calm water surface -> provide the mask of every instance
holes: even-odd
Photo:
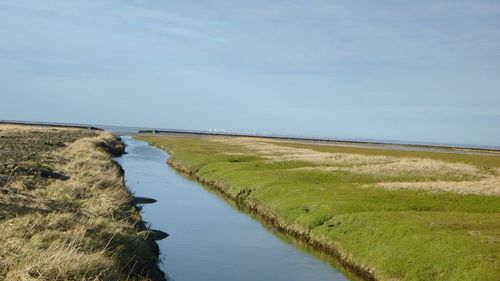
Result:
[[[162,258],[162,269],[169,275],[169,280],[182,281],[245,281],[268,280],[273,281],[336,280],[347,280],[347,278],[332,265],[332,261],[320,253],[309,251],[302,246],[294,246],[292,242],[268,229],[255,219],[233,207],[217,195],[203,188],[197,183],[178,174],[165,163],[168,156],[165,152],[150,146],[144,142],[135,140],[130,137],[123,137],[128,153],[116,159],[124,167],[127,186],[138,196],[152,197],[158,200],[156,204],[145,205],[143,209],[143,220],[150,222],[152,228],[166,231],[171,237],[159,242]]]

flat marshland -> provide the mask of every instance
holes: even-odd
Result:
[[[163,280],[163,275],[157,266],[157,249],[141,219],[139,211],[131,202],[133,197],[125,187],[121,168],[112,160],[112,156],[123,153],[124,147],[118,138],[108,133],[74,129],[22,126],[0,125],[0,280]]]
[[[199,137],[176,135],[138,135],[138,139],[145,140],[170,153],[169,165],[218,190],[242,206],[249,209],[280,230],[297,237],[338,257],[343,264],[367,279],[386,280],[500,280],[500,155],[493,153],[469,153],[417,151],[386,149],[348,145],[319,144],[251,138],[225,137]]]

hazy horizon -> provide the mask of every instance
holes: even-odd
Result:
[[[217,1],[85,1],[0,1],[0,98],[0,119],[11,119],[190,129],[221,129],[312,136],[500,146],[500,4],[496,1],[421,1],[417,2],[369,1],[253,1],[249,2]]]

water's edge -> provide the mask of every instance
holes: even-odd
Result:
[[[172,236],[159,242],[161,260],[160,267],[167,276],[167,280],[177,280],[200,281],[204,280],[227,281],[239,280],[244,281],[260,280],[293,281],[313,280],[322,281],[335,281],[360,280],[330,255],[311,246],[298,239],[279,231],[256,214],[239,206],[215,188],[201,184],[192,178],[165,164],[171,156],[163,150],[140,140],[124,137],[128,154],[119,160],[125,170],[127,186],[135,195],[157,199],[158,203],[141,206],[143,218],[150,225],[169,232]]]
[[[147,244],[155,256],[149,262],[154,265],[149,268],[147,277],[155,281],[168,281],[167,275],[159,268],[160,252],[160,248],[156,241],[161,239],[155,239],[154,234],[155,230],[149,229],[147,222],[142,217],[141,208],[135,200],[131,200],[127,205],[133,208],[138,219],[137,223],[135,227],[138,232],[144,231],[148,231],[149,233],[145,239]],[[117,141],[113,142],[108,146],[102,147],[108,154],[112,156],[112,163],[120,170],[122,185],[132,196],[133,192],[125,183],[125,171],[122,165],[120,164],[118,159],[126,155],[126,145],[123,139],[119,138]]]
[[[374,270],[355,261],[346,253],[345,253],[332,242],[323,240],[317,237],[313,236],[307,231],[294,228],[285,223],[281,218],[269,212],[264,208],[248,200],[241,201],[226,191],[223,185],[207,180],[174,160],[170,158],[167,163],[171,167],[177,171],[188,176],[205,187],[215,189],[217,193],[234,203],[240,209],[253,215],[267,225],[279,231],[312,247],[317,250],[322,251],[336,258],[340,264],[344,267],[351,273],[362,280],[371,281],[377,281]]]
[[[170,156],[167,161],[167,164],[178,172],[197,182],[204,187],[213,190],[225,199],[231,202],[239,209],[250,214],[261,222],[277,231],[286,235],[291,238],[307,245],[314,249],[325,253],[335,258],[338,264],[342,265],[341,271],[345,273],[351,278],[356,279],[370,281],[374,281],[378,280],[375,274],[375,270],[354,260],[351,256],[340,249],[334,242],[326,240],[316,236],[311,235],[309,231],[292,227],[284,222],[281,218],[277,216],[263,207],[248,199],[242,200],[226,191],[226,187],[222,184],[218,182],[208,180],[201,176],[195,171],[184,165]],[[166,152],[171,153],[166,148],[149,143],[149,145],[153,146]]]

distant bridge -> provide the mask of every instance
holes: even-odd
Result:
[[[246,133],[224,132],[214,131],[192,130],[168,129],[148,129],[146,130],[139,130],[138,133],[143,134],[173,134],[209,136],[244,137],[263,138],[270,139],[299,141],[332,143],[345,144],[355,144],[381,147],[382,146],[389,147],[396,149],[409,150],[440,151],[453,149],[466,150],[471,150],[481,152],[500,152],[500,147],[468,145],[458,145],[448,144],[444,145],[440,144],[413,143],[389,141],[377,141],[345,139],[308,137],[292,136],[272,134],[260,134]]]

